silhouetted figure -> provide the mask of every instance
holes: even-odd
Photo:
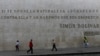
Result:
[[[31,49],[27,50],[27,52],[28,54],[31,50],[31,54],[33,54],[33,47],[32,38],[29,43],[29,48]]]
[[[88,40],[85,36],[84,39],[84,45],[86,49],[88,46]]]
[[[56,44],[53,38],[52,43],[53,41],[52,46],[52,50],[51,50],[52,52],[55,48],[55,51],[57,51]]]
[[[16,45],[15,48],[16,46],[16,51],[19,51],[19,40],[16,41]]]

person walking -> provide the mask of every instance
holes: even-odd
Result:
[[[84,45],[86,49],[88,46],[88,41],[87,37],[84,37]]]
[[[15,48],[16,46],[16,51],[19,51],[19,40],[16,41],[16,45]]]
[[[51,51],[55,51],[53,50],[57,51],[55,40],[53,38],[52,43],[53,41],[52,46],[52,47]]]
[[[27,50],[27,52],[28,54],[31,50],[31,54],[33,54],[33,47],[32,38],[29,43],[29,50]]]

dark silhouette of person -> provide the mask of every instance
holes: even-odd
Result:
[[[16,45],[15,48],[16,46],[16,51],[19,51],[19,40],[16,41]]]
[[[31,50],[31,54],[33,54],[33,47],[32,38],[29,43],[29,50],[27,50],[27,52],[28,54]]]
[[[51,51],[55,51],[53,50],[57,51],[56,44],[53,38],[52,43],[53,41],[52,46],[52,47]]]

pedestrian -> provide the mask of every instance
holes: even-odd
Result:
[[[16,51],[19,51],[19,40],[16,41],[16,45],[15,48],[16,46]]]
[[[55,40],[53,38],[52,43],[52,47],[51,51],[55,51],[53,50],[57,51]]]
[[[88,41],[87,37],[84,37],[84,45],[86,49],[88,46]]]
[[[29,43],[29,50],[27,50],[27,52],[28,54],[31,50],[31,54],[33,54],[33,47],[32,38]]]

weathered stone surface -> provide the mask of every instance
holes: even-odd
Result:
[[[51,48],[51,40],[54,38],[58,48],[76,47],[82,47],[83,45],[83,40],[84,34],[82,34],[86,31],[99,31],[100,29],[100,17],[99,19],[100,13],[100,1],[98,0],[19,0],[0,0],[0,50],[15,50],[15,44],[16,40],[19,40],[20,42],[20,49],[23,50],[28,49],[28,41],[29,43],[30,39],[33,39],[34,48],[42,49],[45,48]],[[100,35],[96,35],[92,36],[87,36],[90,46],[99,46],[100,41]],[[89,18],[81,18],[81,16],[92,16]],[[51,17],[51,18],[45,16],[56,16],[55,18]],[[66,16],[66,18],[62,17],[60,16]],[[34,9],[35,11],[35,12],[33,11]],[[57,17],[58,15],[59,17],[59,18]],[[79,12],[80,11],[81,9],[81,12]],[[72,16],[74,17],[69,17]],[[38,15],[38,19],[37,17]],[[68,15],[68,19],[67,17]],[[78,9],[78,12],[77,11]],[[80,17],[77,17],[78,16]]]

